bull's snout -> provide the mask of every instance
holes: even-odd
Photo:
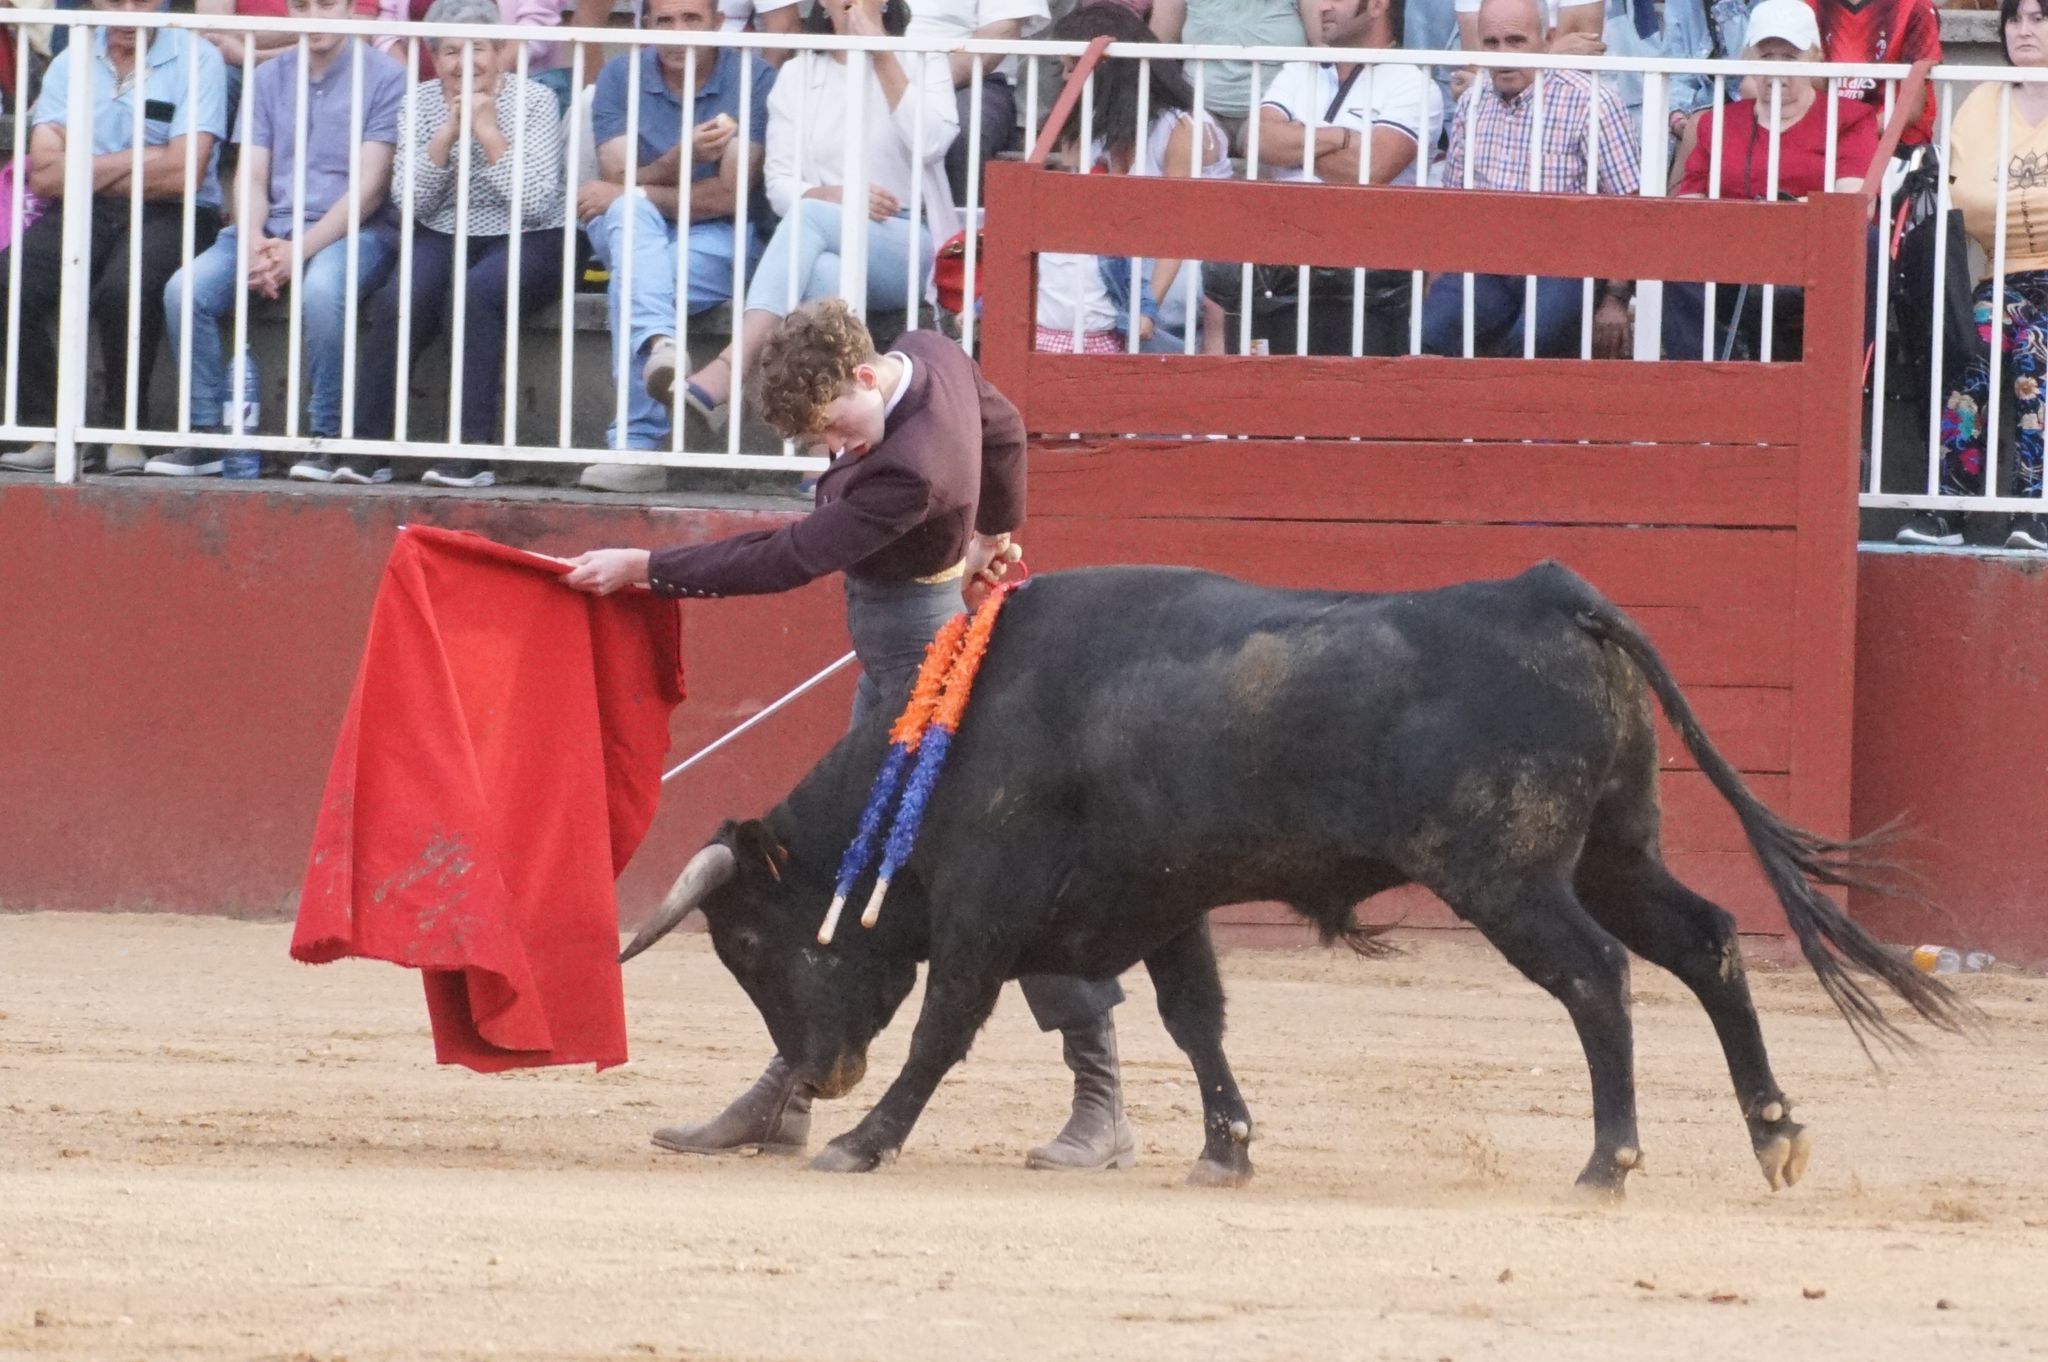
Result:
[[[811,1085],[817,1097],[829,1100],[841,1097],[854,1089],[864,1077],[867,1064],[865,1053],[840,1056],[823,1075],[812,1079]]]

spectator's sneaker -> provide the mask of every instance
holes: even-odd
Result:
[[[1954,547],[1964,543],[1959,518],[1953,520],[1944,513],[1923,511],[1915,514],[1896,534],[1895,542],[1906,545]]]
[[[650,344],[643,372],[643,382],[647,392],[655,401],[666,407],[672,406],[678,361],[677,348],[673,339],[665,336],[655,338]]]
[[[420,481],[426,485],[454,488],[485,488],[495,485],[495,472],[485,464],[475,461],[448,461],[434,464],[421,475]]]
[[[22,449],[0,455],[0,469],[23,472],[50,472],[54,470],[55,460],[54,444],[49,442],[36,442]]]
[[[146,473],[149,457],[141,447],[131,444],[111,444],[106,449],[105,472],[116,476],[131,476]]]
[[[332,482],[339,465],[339,459],[331,454],[299,459],[290,468],[287,475],[289,479],[318,482]]]
[[[666,469],[659,466],[640,464],[593,464],[585,468],[579,477],[579,486],[587,489],[629,494],[658,493],[666,490]]]
[[[351,456],[340,460],[329,478],[332,483],[364,485],[390,482],[393,476],[390,464],[367,456]]]
[[[2048,551],[2048,518],[2040,514],[2014,515],[2010,523],[2009,532],[2005,544],[2006,548],[2036,551]]]
[[[223,452],[216,449],[185,448],[175,450],[147,459],[142,470],[151,475],[179,477],[204,477],[219,476],[222,471]],[[112,449],[109,453],[110,472],[112,461]]]

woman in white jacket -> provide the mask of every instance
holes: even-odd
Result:
[[[716,425],[731,395],[734,344],[749,365],[776,322],[796,305],[840,291],[840,240],[850,103],[849,68],[844,52],[797,53],[782,66],[770,98],[764,170],[765,193],[781,219],[747,291],[744,313],[733,344],[684,383],[684,400]],[[912,185],[917,182],[925,216],[953,212],[944,181],[944,158],[959,128],[955,97],[945,54],[912,56],[873,52],[864,99],[868,218],[865,264],[868,296],[884,308],[918,290],[931,269],[936,242],[928,224],[911,218]],[[909,16],[902,0],[818,0],[817,8],[837,35],[871,37],[901,35]],[[649,392],[659,400],[673,400],[673,372],[663,375],[656,365],[647,372]]]

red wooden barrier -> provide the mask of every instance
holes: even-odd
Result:
[[[1848,828],[1864,206],[1852,195],[1773,204],[1561,196],[1072,175],[1016,164],[990,167],[982,362],[991,380],[1017,401],[1033,434],[1031,557],[1042,568],[1115,560],[1190,563],[1273,584],[1395,591],[1514,573],[1547,556],[1566,562],[1631,611],[1656,639],[1720,745],[1765,799],[1806,826],[1838,836]],[[1401,357],[1396,359],[1035,355],[1035,256],[1048,251],[1293,264],[1794,285],[1805,291],[1804,359],[1771,365]],[[1666,732],[1666,849],[1677,872],[1736,912],[1746,930],[1783,931],[1783,922],[1727,810]],[[1280,920],[1255,906],[1225,915],[1245,924]]]

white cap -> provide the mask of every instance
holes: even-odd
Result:
[[[1814,12],[1803,0],[1760,0],[1748,17],[1744,39],[1746,46],[1753,46],[1767,39],[1779,39],[1804,52],[1821,48],[1821,40]]]

